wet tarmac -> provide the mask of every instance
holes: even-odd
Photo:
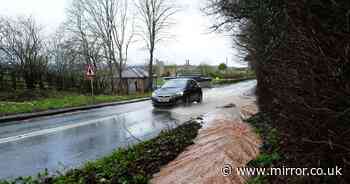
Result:
[[[158,135],[161,130],[173,128],[187,120],[192,116],[196,116],[207,112],[221,102],[228,100],[229,96],[242,94],[251,90],[256,85],[256,81],[248,81],[233,85],[205,90],[204,100],[203,104],[194,104],[190,106],[182,107],[183,106],[167,109],[154,109],[149,101],[102,108],[85,111],[80,111],[72,113],[33,119],[19,122],[13,122],[5,124],[0,124],[0,179],[7,179],[22,176],[34,175],[46,169],[51,172],[58,171],[64,171],[70,168],[77,167],[89,160],[94,160],[109,154],[117,148],[134,144],[142,140],[150,139]]]

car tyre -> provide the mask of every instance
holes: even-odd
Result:
[[[185,105],[190,105],[191,101],[190,97],[188,94],[186,97],[185,95],[184,102]]]
[[[198,99],[197,98],[197,103],[202,103],[203,99],[203,97],[202,93],[200,93]]]

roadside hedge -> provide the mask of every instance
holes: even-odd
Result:
[[[271,114],[272,126],[282,134],[281,150],[285,156],[283,164],[287,167],[328,168],[342,167],[344,176],[332,177],[309,177],[281,176],[277,179],[268,181],[272,183],[330,183],[345,184],[350,183],[350,51],[350,0],[242,0],[238,1],[222,0],[212,0],[212,14],[223,16],[223,22],[219,22],[214,28],[224,27],[234,32],[237,45],[248,54],[246,58],[256,71],[258,84],[257,88],[258,102],[260,111]],[[237,34],[237,25],[239,25],[241,32]]]

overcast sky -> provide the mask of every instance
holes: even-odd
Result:
[[[181,11],[174,16],[176,23],[171,29],[170,32],[174,33],[175,37],[168,41],[161,43],[156,49],[155,57],[169,64],[184,64],[186,59],[189,59],[191,64],[197,64],[204,63],[214,65],[218,65],[219,63],[226,62],[227,57],[229,66],[240,66],[242,65],[236,57],[237,51],[233,49],[230,37],[223,35],[225,34],[210,33],[208,28],[213,22],[200,11],[200,7],[203,7],[203,0],[178,0]],[[65,20],[66,9],[70,4],[70,0],[0,0],[0,15],[10,16],[27,15],[32,15],[44,28],[46,32],[54,32],[58,25]],[[136,43],[130,48],[129,63],[134,64],[143,64],[147,59],[147,51],[142,48],[142,43]]]

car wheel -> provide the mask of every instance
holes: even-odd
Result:
[[[189,105],[191,103],[191,99],[189,95],[188,94],[185,98],[185,105]]]
[[[203,99],[203,97],[202,93],[200,93],[197,100],[198,103],[202,103]]]
[[[181,99],[177,99],[175,102],[175,105],[183,104],[184,102],[185,101]]]

